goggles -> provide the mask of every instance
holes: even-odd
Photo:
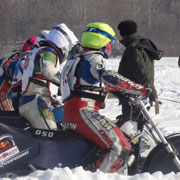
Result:
[[[110,39],[112,44],[114,43],[114,37],[112,35],[105,31],[101,30],[97,28],[86,27],[84,31],[85,32],[93,32],[101,34]]]
[[[110,42],[103,48],[105,57],[107,59],[111,56],[112,52],[112,47]]]
[[[45,40],[46,38],[46,36],[42,34],[38,34],[38,37]]]

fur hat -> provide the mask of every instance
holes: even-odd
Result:
[[[120,35],[123,36],[127,36],[136,32],[137,32],[137,26],[136,22],[135,22],[131,20],[125,20],[121,22],[120,22],[118,26],[118,30],[120,31]]]

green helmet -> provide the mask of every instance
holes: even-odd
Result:
[[[114,30],[107,24],[100,22],[93,22],[95,23],[90,23],[86,26],[82,36],[81,43],[83,47],[85,47],[95,49],[100,49],[106,45],[107,43],[112,42],[113,44],[115,34]]]

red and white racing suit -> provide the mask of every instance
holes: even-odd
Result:
[[[123,77],[114,71],[106,70],[106,61],[101,54],[97,51],[90,51],[84,53],[78,57],[68,61],[64,68],[62,72],[61,79],[61,89],[62,97],[64,101],[64,106],[63,125],[65,129],[69,129],[73,130],[79,134],[91,140],[103,148],[108,148],[110,153],[107,153],[99,167],[99,170],[106,172],[114,172],[118,170],[121,166],[122,162],[120,158],[122,151],[130,151],[131,149],[130,145],[122,132],[112,121],[98,113],[99,109],[101,109],[104,101],[105,95],[102,90],[103,90],[102,83],[110,91],[117,91],[139,95],[145,95],[146,87],[135,83]],[[70,93],[67,95],[68,90]],[[69,89],[67,89],[67,83]]]

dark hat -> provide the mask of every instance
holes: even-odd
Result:
[[[127,36],[133,33],[137,32],[137,26],[136,22],[135,22],[131,20],[125,20],[121,22],[120,22],[118,26],[118,30],[120,31],[120,35],[123,36]]]

